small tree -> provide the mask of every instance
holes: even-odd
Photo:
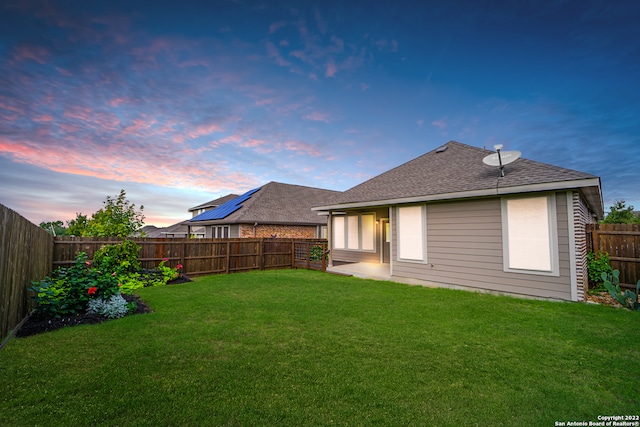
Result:
[[[617,200],[610,208],[610,212],[602,222],[606,224],[618,224],[625,223],[629,224],[634,223],[640,223],[640,217],[634,214],[634,206],[625,207],[625,200]]]
[[[88,220],[86,230],[83,235],[99,237],[106,237],[111,236],[124,238],[132,236],[144,226],[144,215],[142,214],[143,206],[140,206],[140,211],[135,210],[135,204],[131,204],[126,198],[126,194],[125,190],[121,190],[119,195],[114,198],[108,196],[104,202],[104,207],[93,214],[90,220]]]
[[[74,236],[82,236],[87,235],[87,226],[88,220],[87,215],[83,215],[78,212],[76,218],[67,222],[67,227],[66,234]]]
[[[49,222],[42,222],[38,225],[44,229],[51,234],[55,236],[65,235],[66,233],[66,229],[63,225],[63,221],[51,221]]]

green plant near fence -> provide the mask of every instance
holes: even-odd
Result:
[[[631,310],[640,311],[640,303],[637,298],[640,294],[640,279],[637,283],[635,292],[626,288],[623,293],[620,287],[619,277],[621,273],[617,270],[614,270],[611,274],[602,273],[601,277],[605,287],[613,298],[617,300],[621,305]]]
[[[587,255],[587,265],[589,280],[593,286],[589,291],[592,292],[599,292],[605,290],[603,283],[603,274],[606,275],[612,274],[613,270],[610,264],[610,258],[608,253],[600,251],[596,254],[590,251]]]

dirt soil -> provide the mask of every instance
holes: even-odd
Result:
[[[25,337],[66,327],[87,324],[94,324],[112,320],[101,315],[84,313],[76,315],[59,318],[44,318],[36,309],[20,328],[15,332],[15,337]],[[127,314],[129,315],[144,314],[152,311],[143,300],[136,295],[128,295],[124,294],[123,297],[128,302],[136,302],[137,307],[135,312]],[[182,275],[179,278],[167,284],[170,285],[192,281],[186,276]]]

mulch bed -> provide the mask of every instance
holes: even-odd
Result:
[[[622,307],[608,292],[604,291],[605,292],[601,292],[594,294],[587,294],[587,302],[610,306],[615,307]]]
[[[110,320],[112,320],[101,315],[84,313],[72,316],[57,318],[46,318],[36,310],[35,310],[15,333],[14,337],[25,337],[66,327],[88,324],[95,324]],[[123,297],[127,302],[136,302],[136,309],[133,313],[129,313],[127,316],[132,315],[148,313],[152,311],[144,301],[136,295],[130,295],[124,294]],[[168,283],[168,285],[190,282],[191,281],[186,275],[181,275],[179,278]]]

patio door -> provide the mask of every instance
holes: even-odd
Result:
[[[382,249],[382,263],[390,263],[390,259],[391,255],[390,253],[391,249],[391,237],[390,224],[389,219],[382,219],[381,221],[382,233],[381,231],[382,243],[381,247]]]

